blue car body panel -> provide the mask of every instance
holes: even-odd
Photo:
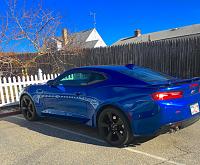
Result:
[[[51,86],[47,84],[33,85],[27,87],[22,91],[21,97],[25,94],[29,95],[33,101],[35,105],[37,113],[40,117],[55,117],[73,120],[93,127],[97,127],[97,118],[102,109],[108,106],[116,107],[122,111],[129,121],[134,135],[137,136],[145,136],[154,134],[163,126],[173,123],[179,122],[196,117],[199,117],[199,113],[193,115],[191,114],[190,105],[197,103],[200,103],[200,98],[199,89],[192,89],[188,86],[194,81],[189,81],[186,83],[177,84],[182,80],[173,80],[178,82],[174,85],[167,84],[167,82],[156,82],[151,84],[128,76],[119,72],[121,70],[125,70],[130,68],[123,66],[93,66],[87,67],[76,68],[66,72],[64,74],[76,71],[98,72],[103,74],[107,77],[105,80],[97,83],[80,86],[67,86],[61,85]],[[184,91],[184,97],[179,99],[158,101],[153,100],[151,94],[160,91],[171,91],[182,90]],[[199,80],[194,82],[199,84]]]

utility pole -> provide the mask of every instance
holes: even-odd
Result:
[[[95,29],[96,27],[96,13],[94,12],[90,12],[90,16],[94,17],[93,18],[93,25]]]

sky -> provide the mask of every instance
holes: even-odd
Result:
[[[97,30],[108,45],[110,45],[119,39],[125,37],[134,35],[134,30],[138,28],[141,29],[142,33],[146,33],[179,27],[194,24],[200,23],[200,0],[72,0],[46,0],[42,3],[44,3],[46,7],[51,8],[61,13],[63,17],[63,26],[69,27],[72,31],[78,31],[88,29],[93,27],[93,17],[89,15],[91,11],[96,13],[96,26]]]
[[[62,16],[62,23],[59,30],[57,34],[60,35],[61,33],[61,29],[65,27],[69,29],[71,32],[75,32],[92,28],[94,27],[93,22],[93,18],[90,14],[90,12],[96,12],[96,26],[97,30],[108,46],[115,42],[121,38],[133,36],[135,29],[141,29],[143,34],[157,31],[200,23],[200,0],[43,0],[43,7],[58,13]],[[2,7],[1,2],[6,1],[7,0],[0,0],[0,12]],[[18,0],[23,1],[25,0]]]

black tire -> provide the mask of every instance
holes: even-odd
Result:
[[[20,100],[20,108],[23,115],[28,121],[34,121],[38,119],[38,115],[37,115],[35,107],[33,102],[31,98],[27,95],[23,95]]]
[[[100,136],[111,145],[117,147],[123,147],[127,145],[132,139],[132,134],[128,119],[127,119],[121,111],[115,108],[111,107],[104,109],[100,114],[98,118],[98,127]]]

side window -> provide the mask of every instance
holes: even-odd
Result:
[[[82,72],[76,72],[74,73],[73,73],[65,75],[65,77],[64,77],[57,82],[61,85],[86,85],[89,81],[90,77],[90,73]]]
[[[92,84],[95,83],[100,82],[106,79],[107,78],[103,75],[99,73],[91,73],[90,79],[88,83],[88,84]]]
[[[61,78],[57,81],[59,85],[63,85],[68,86],[68,85],[73,86],[80,86],[92,84],[97,83],[106,79],[105,76],[99,73],[93,72],[73,72],[75,73],[70,73],[65,75],[65,76]]]

